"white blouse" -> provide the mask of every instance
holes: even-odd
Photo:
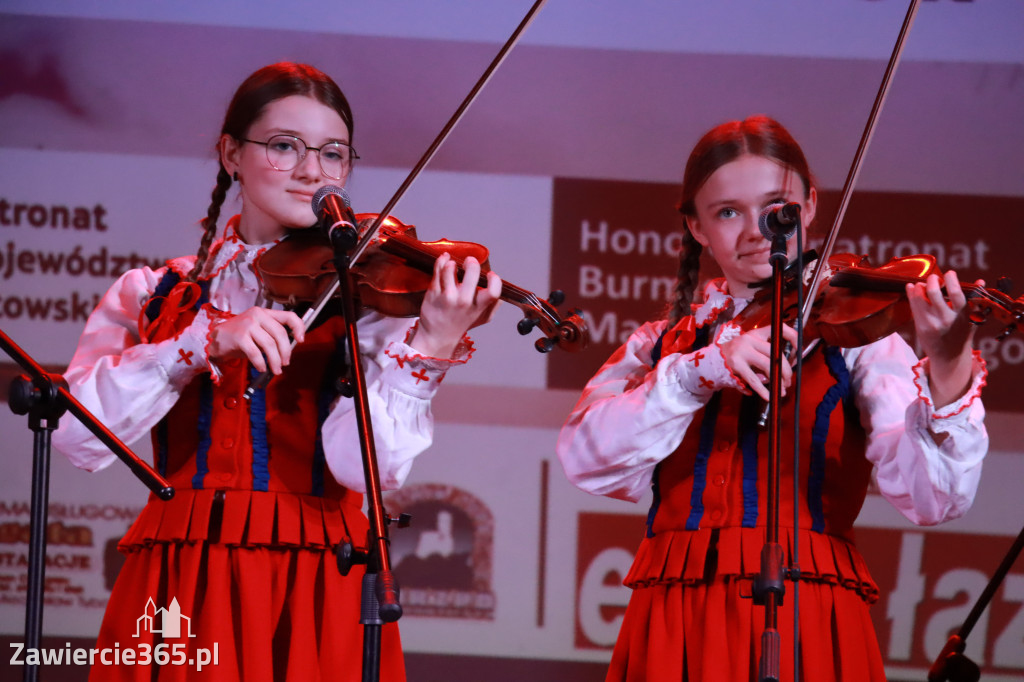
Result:
[[[716,321],[719,313],[746,305],[746,300],[731,299],[721,280],[708,284],[704,303],[694,310],[697,325],[713,324],[713,341],[698,364],[693,362],[693,353],[668,353],[652,368],[652,351],[668,322],[647,323],[636,330],[589,382],[561,431],[556,449],[566,474],[575,485],[588,492],[636,502],[650,487],[655,466],[679,446],[697,411],[706,404],[715,391],[707,386],[739,388],[740,384],[726,366],[719,346],[724,336],[738,333],[737,326]],[[927,359],[920,361],[901,336],[895,334],[866,346],[841,350],[850,373],[857,406],[868,437],[865,457],[876,466],[875,475],[881,493],[910,521],[926,526],[962,516],[973,502],[988,444],[980,392],[987,376],[983,360],[975,350],[972,385],[959,401],[936,410],[931,401],[926,373]]]
[[[74,396],[121,440],[129,444],[146,435],[170,410],[188,384],[199,374],[209,371],[216,382],[220,373],[207,354],[208,336],[213,321],[205,306],[181,335],[154,344],[140,341],[139,318],[168,267],[153,270],[146,267],[127,272],[108,290],[88,320],[65,377]],[[431,444],[433,427],[430,403],[445,373],[452,365],[465,363],[473,353],[472,343],[466,336],[450,360],[422,356],[406,343],[415,327],[416,319],[390,318],[371,311],[357,321],[382,487],[397,489],[409,474],[414,458]],[[234,219],[228,226],[228,236],[214,245],[204,273],[211,273],[210,302],[215,317],[240,313],[253,306],[278,307],[265,299],[253,263],[259,254],[274,244],[248,245],[233,231]],[[321,430],[326,459],[335,479],[352,490],[365,491],[353,399],[338,398]],[[79,467],[91,471],[103,469],[117,458],[75,418],[64,418],[53,436],[53,445]],[[189,272],[196,257],[191,256],[173,260],[169,266],[181,274]]]

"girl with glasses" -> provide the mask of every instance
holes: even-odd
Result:
[[[770,205],[798,203],[805,226],[814,219],[817,195],[803,151],[780,124],[763,116],[714,127],[697,143],[686,165],[682,186],[684,233],[676,295],[665,319],[641,326],[589,382],[560,434],[557,451],[570,481],[587,492],[633,501],[654,488],[646,532],[625,583],[632,591],[606,680],[746,682],[757,679],[765,611],[750,598],[766,536],[767,438],[755,425],[768,392],[764,384],[769,373],[769,327],[745,331],[730,320],[747,305],[760,283],[771,277],[770,242],[759,232],[758,217]],[[918,339],[927,356],[920,360],[898,334],[858,348],[835,348],[819,342],[805,350],[800,399],[800,491],[795,500],[791,484],[793,433],[783,428],[779,540],[787,567],[799,542],[800,668],[802,680],[885,680],[885,675],[868,608],[879,592],[852,540],[853,526],[873,475],[882,494],[913,523],[929,525],[960,517],[973,502],[987,445],[980,391],[987,375],[979,354],[972,350],[973,331],[965,313],[965,297],[953,271],[907,287]],[[782,680],[793,680],[793,590],[790,578],[779,614]],[[697,291],[699,258],[706,249],[723,273]],[[794,424],[794,399],[782,400],[783,424]],[[792,380],[792,368],[783,362],[783,385]],[[783,337],[795,344],[796,332],[787,326]],[[789,241],[789,259],[796,256],[796,239]],[[799,512],[798,529],[793,528],[794,504]]]
[[[89,318],[66,376],[74,395],[127,443],[151,432],[156,467],[177,490],[172,501],[150,500],[119,545],[127,558],[112,592],[96,648],[120,646],[140,650],[166,644],[171,658],[196,659],[198,650],[217,651],[217,663],[205,669],[210,680],[362,680],[363,633],[359,621],[362,568],[340,575],[333,550],[346,540],[363,547],[369,523],[361,510],[364,476],[352,399],[341,397],[336,381],[344,364],[344,322],[335,316],[306,331],[297,315],[267,301],[252,263],[264,250],[317,222],[310,201],[321,186],[345,184],[354,158],[352,114],[343,93],[329,77],[307,64],[277,63],[258,70],[242,83],[228,107],[217,147],[220,164],[197,255],[173,259],[164,268],[131,270],[115,283]],[[500,294],[501,279],[489,272],[486,289],[476,287],[481,265],[469,258],[463,283],[456,282],[455,263],[446,255],[438,259],[418,320],[387,318],[369,310],[358,321],[382,487],[398,488],[432,438],[431,400],[447,370],[473,355],[467,330],[490,313]],[[94,471],[109,465],[115,458],[76,421],[68,419],[54,435],[54,442],[77,466]],[[192,672],[189,665],[142,665],[95,666],[94,679],[186,679]],[[382,628],[380,679],[405,679],[396,624]],[[242,211],[228,220],[223,236],[217,237],[221,206],[237,184]],[[268,369],[276,376],[248,402],[242,397],[252,375]],[[182,638],[167,637],[165,610],[181,616]]]

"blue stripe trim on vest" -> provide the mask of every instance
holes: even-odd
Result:
[[[321,388],[317,400],[317,410],[318,414],[312,466],[311,471],[311,494],[322,497],[324,493],[324,470],[327,463],[323,446],[322,427],[329,413],[329,409],[334,397],[331,392],[326,386]]]
[[[721,400],[721,391],[714,393],[705,408],[704,417],[700,426],[699,444],[694,467],[693,480],[693,487],[691,493],[691,510],[685,526],[686,530],[698,530],[704,511],[702,496],[706,486],[707,466],[714,441],[715,427]]]
[[[742,522],[742,527],[756,527],[759,511],[758,467],[759,463],[758,448],[758,440],[760,431],[757,425],[760,409],[760,399],[756,396],[743,396],[741,403],[738,439],[743,458],[743,479],[742,484],[744,512]]]
[[[660,467],[660,462],[654,469],[652,476],[652,490],[653,494],[652,503],[647,516],[647,537],[654,537],[653,526],[654,520],[661,503],[660,489],[658,483],[658,478]],[[651,368],[656,367],[661,357],[664,337],[668,329],[668,325],[657,340],[652,350],[652,357]]]
[[[652,480],[652,489],[654,494],[651,506],[649,510],[647,524],[647,537],[653,537],[653,523],[661,502],[660,490],[658,484],[658,476],[660,469],[660,463],[654,469]],[[710,328],[702,327],[697,329],[693,346],[693,350],[705,347],[708,343]],[[665,331],[660,335],[652,350],[652,368],[657,365],[661,357],[664,337],[668,329],[667,326]]]
[[[651,366],[656,367],[661,358],[664,339],[668,329],[667,325],[666,328],[657,339],[652,351],[652,361]]]
[[[155,456],[159,475],[166,477],[168,465],[168,419],[165,417],[159,421],[155,428],[157,444]]]
[[[181,280],[181,275],[169,269],[158,283],[153,294],[147,303],[145,313],[148,320],[152,322],[158,317],[167,296]],[[192,308],[197,309],[209,302],[211,280],[205,280],[198,283],[200,288],[200,296]]]
[[[331,406],[340,395],[337,380],[345,371],[345,361],[347,344],[345,336],[336,340],[333,361],[328,363],[318,397],[317,402],[318,415],[311,475],[311,494],[322,497],[324,495],[325,475],[329,475],[323,444],[322,428],[324,423],[329,415]]]
[[[211,441],[210,430],[212,419],[213,392],[211,379],[202,376],[199,395],[198,438],[196,461],[197,468],[191,483],[194,489],[203,489],[205,476],[208,472],[208,454]],[[167,296],[182,279],[180,275],[169,268],[158,283],[144,311],[147,318],[151,323],[158,317]],[[166,418],[159,422],[156,428],[157,442],[157,451],[155,455],[160,474],[166,476],[168,463],[169,439],[168,424]],[[199,282],[200,295],[192,308],[198,310],[209,301],[211,282],[208,280]]]
[[[176,285],[180,282],[181,278],[175,271],[168,270],[158,283],[150,300],[148,301],[145,312],[147,318],[151,323],[157,318],[164,302],[165,298]]]
[[[842,399],[850,393],[851,385],[849,373],[839,348],[825,346],[824,359],[831,375],[835,378],[836,383],[828,389],[816,409],[814,425],[812,431],[810,466],[807,488],[807,501],[812,520],[811,530],[820,533],[825,531],[823,504],[823,497],[826,457],[825,445],[830,425],[831,414]]]
[[[193,477],[192,485],[194,489],[203,489],[205,477],[209,471],[208,455],[211,442],[211,434],[213,391],[212,379],[203,375],[200,379],[199,402],[199,411],[197,425],[199,437],[196,456],[196,472]]]
[[[267,436],[266,396],[265,389],[261,388],[254,392],[249,402],[250,414],[250,429],[252,444],[252,462],[253,490],[268,491],[270,475],[269,470],[270,449]],[[249,371],[250,379],[255,379],[259,375],[251,365]]]
[[[322,497],[324,493],[324,479],[326,464],[326,458],[323,445],[322,427],[330,411],[330,406],[339,393],[331,388],[333,382],[326,378],[317,396],[317,423],[311,472],[311,494]],[[326,376],[331,377],[333,373],[329,369]]]
[[[721,400],[721,392],[716,392],[706,405],[700,429],[700,435],[696,460],[694,469],[693,488],[691,492],[691,512],[686,523],[686,529],[691,530],[699,529],[704,510],[702,497],[706,484],[707,466],[714,440],[715,427]],[[706,347],[709,341],[710,327],[699,327],[696,332],[693,351]]]
[[[646,536],[650,538],[654,537],[653,526],[654,520],[661,503],[661,498],[660,487],[658,481],[658,477],[661,464],[660,462],[655,467],[652,478],[652,492],[653,494],[651,507],[649,508],[646,525],[647,527]]]
[[[195,306],[197,310],[202,306],[209,302],[211,284],[211,280],[207,280],[199,282],[200,290],[200,296]]]

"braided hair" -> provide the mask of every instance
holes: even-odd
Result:
[[[676,286],[668,315],[669,328],[673,326],[685,315],[689,313],[699,279],[700,257],[704,248],[694,237],[689,226],[689,220],[696,217],[695,197],[708,178],[721,167],[746,154],[762,156],[775,161],[797,173],[803,184],[805,196],[809,195],[813,180],[805,157],[799,145],[785,128],[772,118],[758,115],[741,120],[724,123],[708,131],[698,142],[691,153],[686,164],[681,191],[681,199],[678,209],[685,221]]]
[[[312,66],[289,62],[280,62],[263,67],[249,76],[237,89],[227,109],[221,130],[221,135],[227,134],[239,140],[245,137],[248,130],[262,115],[266,106],[275,101],[293,95],[307,96],[335,110],[346,124],[351,141],[353,133],[353,117],[348,101],[336,83],[324,73]],[[217,230],[217,224],[223,204],[234,179],[221,163],[206,215],[201,222],[203,233],[195,264],[185,281],[195,282],[203,271],[209,256],[209,251]]]

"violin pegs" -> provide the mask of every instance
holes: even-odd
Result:
[[[564,292],[560,290],[555,290],[550,293],[548,299],[547,298],[548,303],[557,308],[559,306],[564,302],[565,298]]]
[[[996,288],[1004,294],[1011,295],[1012,289],[1012,280],[1008,277],[999,277],[996,284]]]
[[[535,342],[535,346],[538,351],[542,353],[548,353],[555,347],[556,340],[549,337],[541,337]]]
[[[539,322],[534,319],[525,317],[517,323],[517,330],[520,335],[528,335]]]

